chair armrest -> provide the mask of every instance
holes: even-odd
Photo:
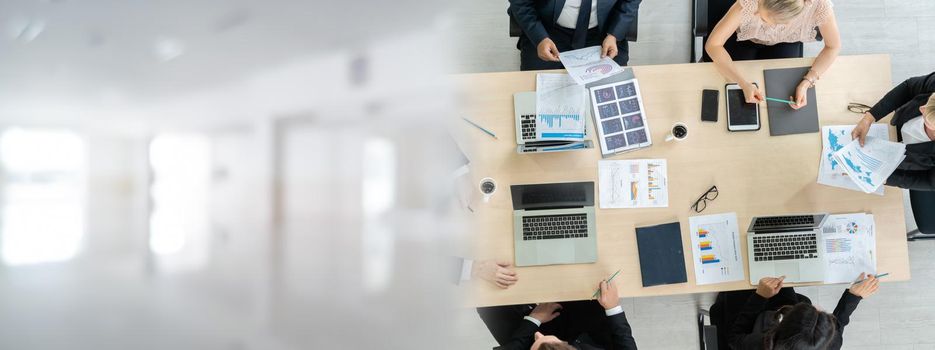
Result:
[[[708,16],[709,0],[693,0],[693,37],[706,37],[710,31],[708,20]]]

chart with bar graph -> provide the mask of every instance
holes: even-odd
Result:
[[[666,172],[666,159],[645,159],[643,160],[608,160],[599,162],[599,196],[601,208],[635,208],[668,207],[668,190]]]
[[[700,285],[735,281],[744,279],[744,273],[739,244],[739,234],[735,213],[689,217],[695,272],[696,283]]]

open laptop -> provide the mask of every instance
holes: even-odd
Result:
[[[536,133],[536,92],[519,92],[514,94],[514,102],[515,124],[517,148],[517,153],[534,153],[557,152],[593,148],[593,144],[591,140],[575,141],[551,141],[537,140]]]
[[[821,228],[828,215],[824,214],[809,214],[805,215],[793,215],[754,217],[748,230],[747,237],[747,249],[751,284],[757,284],[762,277],[773,277],[786,276],[785,282],[811,282],[824,280],[824,257],[822,253],[824,241],[821,232]]]
[[[511,192],[513,205],[515,262],[515,266],[526,266],[560,264],[593,263],[597,258],[597,249],[595,227],[594,192],[594,182],[576,182],[574,183],[563,183],[512,185]]]

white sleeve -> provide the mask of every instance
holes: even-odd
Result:
[[[606,309],[605,312],[606,316],[613,316],[618,314],[623,313],[622,307],[619,305],[615,307],[610,309]]]
[[[541,325],[541,322],[538,320],[530,316],[525,316],[524,319],[529,321],[533,323],[538,327],[542,326]]]
[[[463,259],[461,273],[459,281],[459,283],[471,280],[471,273],[474,261],[471,259]]]

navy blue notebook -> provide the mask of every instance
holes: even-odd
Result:
[[[667,284],[683,283],[687,281],[680,227],[678,222],[653,226],[636,228],[636,234],[643,287]]]

